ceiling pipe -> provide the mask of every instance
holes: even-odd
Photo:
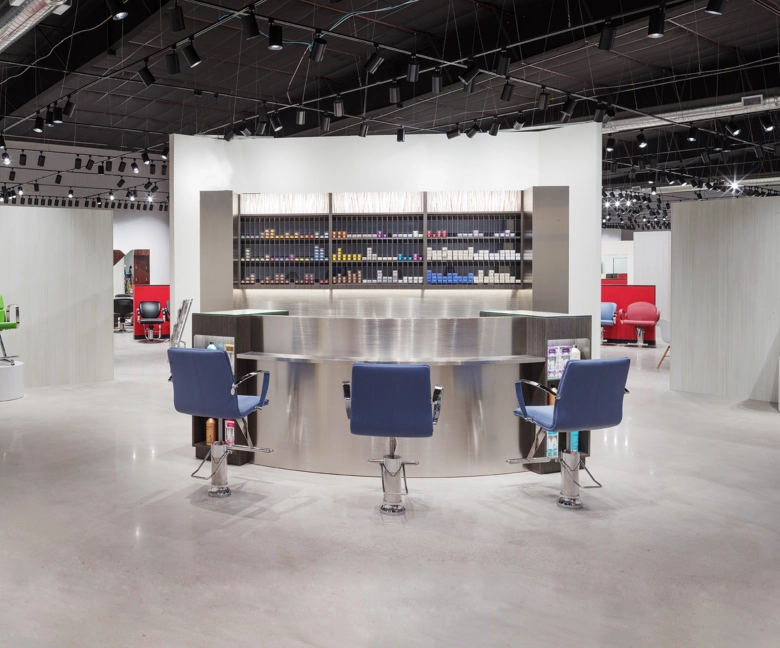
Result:
[[[51,13],[61,7],[69,7],[69,0],[23,0],[19,5],[10,4],[8,8],[0,17],[0,51],[5,50],[19,38]]]

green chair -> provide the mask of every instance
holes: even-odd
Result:
[[[0,351],[2,351],[0,358],[0,362],[5,362],[14,365],[15,363],[13,359],[19,356],[8,356],[3,342],[1,332],[5,330],[15,329],[19,327],[19,309],[17,305],[10,304],[5,308],[2,296],[0,296]]]

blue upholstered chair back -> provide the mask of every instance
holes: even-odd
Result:
[[[235,419],[240,418],[237,395],[230,395],[234,379],[228,355],[225,351],[200,349],[169,348],[168,355],[174,391],[174,406],[178,412],[195,416],[225,419]]]
[[[612,302],[601,302],[601,325],[612,325],[615,316],[617,312],[617,304]]]
[[[430,437],[433,433],[430,372],[430,367],[426,365],[356,364],[352,367],[351,416],[350,422],[352,434],[385,437]]]
[[[622,421],[623,401],[630,362],[628,357],[609,359],[568,361],[560,382],[558,391],[559,397],[556,401],[551,429],[555,431],[575,431],[614,427]]]

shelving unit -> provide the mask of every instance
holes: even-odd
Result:
[[[338,213],[333,211],[333,194],[328,195],[329,214],[242,214],[237,218],[234,284],[240,288],[326,288],[337,289],[354,287],[431,289],[470,288],[524,289],[532,286],[532,237],[531,216],[522,211],[504,212],[481,211],[442,213],[428,213],[427,193],[422,193],[422,211],[405,213]]]

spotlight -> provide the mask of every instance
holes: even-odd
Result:
[[[6,165],[10,165],[11,161],[10,157],[7,152],[4,151],[2,154],[2,159],[4,164]]]
[[[178,55],[174,45],[166,56],[166,60],[167,70],[168,74],[174,75],[180,73],[180,64]]]
[[[464,71],[459,71],[458,77],[464,85],[468,85],[479,75],[480,71],[479,67],[471,61],[469,67]]]
[[[50,128],[54,126],[53,111],[53,109],[51,105],[50,105],[47,110],[45,118],[45,125]]]
[[[481,131],[480,130],[479,125],[478,126],[476,119],[470,129],[466,132],[466,134],[468,138],[472,138],[477,134]]]
[[[124,178],[120,177],[120,179],[117,183],[117,187],[120,188],[123,186],[124,186],[125,182]]]
[[[736,123],[732,116],[725,126],[726,130],[734,137],[738,136],[741,132],[741,128]]]
[[[226,142],[230,142],[234,137],[235,133],[233,128],[232,127],[228,127],[224,134],[224,139]]]
[[[568,95],[563,107],[562,112],[561,121],[564,122],[568,121],[571,117],[575,108],[576,104],[576,99]]]
[[[271,20],[269,20],[268,49],[275,51],[283,50],[283,30],[281,26],[276,24]]]
[[[174,5],[168,12],[169,27],[172,32],[180,32],[186,29],[183,10],[179,5],[177,0],[175,0]]]
[[[455,128],[454,128],[449,131],[447,131],[446,135],[448,139],[453,139],[457,137],[461,134],[459,126],[459,124],[456,124]]]
[[[74,194],[73,195],[73,190],[72,188],[68,190],[68,194],[67,194],[69,199],[72,199]]]
[[[331,120],[331,115],[326,112],[320,114],[320,128],[322,132],[328,132],[330,128]]]
[[[470,94],[474,92],[474,82],[472,79],[472,82],[467,84],[463,84],[463,91],[468,94]]]
[[[150,190],[153,196],[159,189],[158,185],[154,184],[151,188]]]
[[[497,136],[499,132],[500,128],[500,124],[496,116],[491,124],[489,130],[489,135],[492,136]]]
[[[39,192],[39,185],[36,181],[33,186],[35,192]]]
[[[251,135],[251,130],[247,121],[245,121],[239,126],[239,131],[243,136],[248,137]],[[296,120],[297,122],[297,117]]]
[[[407,69],[406,78],[408,82],[414,83],[419,80],[420,64],[415,54],[413,54],[410,59],[407,65]]]
[[[98,207],[102,207],[102,200],[98,195],[96,202]],[[95,206],[95,201],[93,201],[93,206]]]
[[[599,102],[594,113],[593,121],[598,123],[603,122],[605,115],[607,106],[603,103]]]
[[[90,156],[85,166],[85,167],[87,171],[91,171],[94,165],[94,160],[92,160],[91,156]]]
[[[143,184],[144,188],[144,189],[148,190],[151,188],[152,184],[151,180],[147,180],[147,182]]]
[[[402,127],[398,129],[397,130],[397,142],[405,142],[405,129],[406,128]]]
[[[168,167],[167,164],[163,164],[161,170],[161,172],[163,176],[167,176],[168,171]]]
[[[688,142],[697,142],[699,130],[696,126],[692,125],[690,126],[688,134],[686,138]]]
[[[55,184],[60,185],[62,182],[62,175],[59,173],[58,172],[55,178]]]
[[[518,112],[514,120],[513,125],[514,130],[521,130],[525,124],[525,120],[522,112]]]
[[[758,146],[754,147],[754,152],[757,158],[759,159],[763,159],[764,157],[764,152],[762,147],[761,146]]]
[[[68,95],[67,100],[63,109],[63,115],[68,118],[72,117],[73,113],[74,113],[75,105],[72,101],[70,95]]]
[[[432,82],[432,87],[431,92],[434,94],[440,94],[442,90],[443,84],[443,79],[442,74],[440,68],[435,68],[433,74],[431,78]]]
[[[122,20],[128,16],[128,12],[124,9],[123,4],[120,0],[106,0],[106,3],[108,10],[112,17],[114,21],[118,21]]]
[[[322,36],[321,32],[317,30],[315,38],[312,43],[311,49],[309,57],[313,62],[318,63],[323,62],[327,45],[327,41]]]
[[[636,138],[638,143],[638,146],[643,149],[647,147],[647,142],[645,137],[643,131],[640,131]]]
[[[392,104],[399,104],[401,101],[400,85],[395,81],[389,85],[389,102]]]
[[[63,123],[63,112],[61,107],[55,105],[53,111],[53,124],[59,124]]]
[[[300,107],[295,110],[295,123],[300,126],[305,125],[306,121],[306,110]]]
[[[510,102],[515,86],[509,82],[508,78],[502,90],[501,96],[501,100],[503,101]]]
[[[546,90],[544,86],[542,86],[538,99],[537,109],[543,112],[546,111],[549,104],[550,94]]]
[[[610,105],[611,106],[608,106],[605,112],[603,123],[606,124],[614,118],[616,114],[614,107]]]
[[[610,20],[607,20],[602,29],[599,42],[598,49],[604,51],[611,51],[613,48],[616,36],[616,27],[612,25]]]
[[[163,160],[167,160],[169,155],[169,145],[166,143],[164,146],[163,151],[162,149],[161,157]]]
[[[16,174],[15,170],[11,169],[10,173],[9,174],[9,181],[13,182],[15,180]]]
[[[369,74],[374,74],[385,59],[379,52],[380,49],[376,48],[374,53],[369,59],[364,66],[364,70]]]
[[[37,164],[39,167],[43,167],[45,164],[46,159],[44,154],[40,153],[38,157]]]
[[[511,59],[506,49],[502,49],[498,56],[497,55],[495,73],[501,76],[507,76],[509,69]]]
[[[22,166],[26,166],[27,162],[27,156],[23,149],[19,157],[19,164]]]
[[[150,202],[154,199],[153,198],[151,194],[148,194],[147,197],[147,201]],[[146,207],[145,208],[146,210]]]
[[[343,100],[340,95],[337,95],[333,102],[333,113],[336,118],[344,117],[344,105]]]
[[[705,12],[709,14],[716,15],[722,15],[724,9],[726,4],[726,0],[709,0],[707,7],[705,8]]]
[[[697,201],[702,201],[703,199],[702,193],[697,191],[698,192],[694,192],[694,194],[696,198]]]
[[[110,160],[106,160],[105,163],[105,172],[109,174],[112,170],[113,166],[113,162]]]
[[[182,48],[182,52],[184,56],[191,68],[196,66],[200,64],[201,60],[199,56],[194,47],[194,39],[192,36],[189,43]]]
[[[4,150],[7,148],[3,133],[1,131],[0,133],[0,150]]]
[[[43,120],[39,113],[36,113],[36,116],[33,128],[34,132],[41,133],[43,132],[44,121]]]
[[[126,168],[126,163],[124,159],[122,158],[119,163],[118,170],[121,174],[122,173],[124,172]]]
[[[360,125],[359,130],[359,134],[358,132],[359,137],[364,138],[366,137],[368,132],[369,126],[368,122],[364,119],[363,120]]]
[[[248,14],[241,14],[240,18],[242,23],[244,36],[246,40],[250,40],[259,37],[260,35],[254,11],[250,10]]]
[[[144,83],[146,87],[148,87],[155,83],[156,79],[151,72],[148,67],[148,59],[146,58],[144,67],[141,68],[138,73],[140,77]]]
[[[759,116],[759,120],[764,131],[766,132],[770,132],[774,129],[774,125],[771,116],[767,114],[763,114]]]
[[[283,126],[277,112],[275,112],[270,115],[269,122],[274,132],[278,132],[278,131],[282,130]]]
[[[659,38],[663,36],[665,24],[665,8],[662,6],[650,14],[648,25],[648,38]]]
[[[147,151],[146,150],[144,150],[141,156],[143,161],[143,163],[147,165],[150,164],[150,158]]]
[[[724,141],[722,136],[718,134],[715,138],[714,142],[713,149],[715,152],[719,152],[723,151],[723,143]]]
[[[138,166],[134,160],[131,164],[131,168],[134,174],[135,172],[135,174],[139,173],[139,169]]]
[[[608,152],[612,152],[615,150],[616,142],[614,138],[610,137],[609,137],[606,144],[605,149]]]

